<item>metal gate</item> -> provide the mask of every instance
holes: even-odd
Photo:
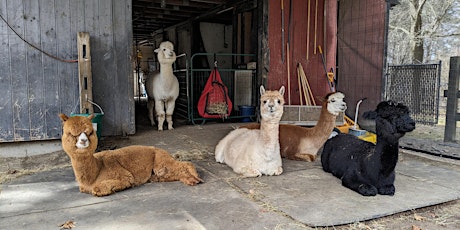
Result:
[[[416,122],[423,124],[434,125],[438,123],[439,111],[440,82],[441,68],[441,61],[437,64],[423,64],[401,65],[396,65],[388,66],[385,88],[385,99],[400,102],[406,105],[410,108],[412,116]]]

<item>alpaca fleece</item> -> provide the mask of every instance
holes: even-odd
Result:
[[[331,134],[335,125],[336,117],[340,112],[344,112],[347,108],[346,104],[344,101],[345,95],[340,92],[331,93],[326,96],[322,106],[320,117],[315,127],[303,127],[294,125],[284,124],[279,124],[279,132],[280,152],[282,157],[287,159],[311,162],[315,161],[318,152]],[[253,124],[244,125],[239,128],[260,129],[260,124],[252,123]]]
[[[261,124],[260,129],[237,129],[232,131],[217,144],[215,151],[215,158],[217,162],[225,163],[231,167],[235,173],[241,174],[245,177],[255,177],[263,175],[279,175],[283,172],[279,143],[279,122],[283,113],[284,97],[284,86],[281,87],[279,91],[266,91],[262,85],[259,90],[261,95],[260,102]]]
[[[162,132],[165,118],[168,124],[168,130],[173,130],[173,124],[172,117],[175,107],[175,102],[179,94],[179,82],[173,72],[172,64],[176,61],[176,56],[173,43],[166,41],[160,43],[159,47],[153,51],[157,54],[157,58],[160,65],[160,70],[149,74],[146,83],[146,89],[148,96],[148,115],[152,126],[155,126],[153,109],[155,108],[155,112],[158,122],[158,130]]]
[[[202,181],[199,176],[193,164],[189,162],[182,162],[174,160],[167,151],[156,147],[135,145],[113,150],[103,151],[95,153],[97,147],[98,141],[96,133],[93,129],[91,121],[93,115],[86,117],[79,116],[69,117],[64,114],[58,114],[63,122],[62,146],[64,150],[70,158],[76,179],[79,184],[80,192],[88,193],[98,196],[103,196],[151,181],[180,181],[188,185],[195,185]]]
[[[409,109],[405,106],[392,101],[385,101],[379,103],[375,111],[376,119],[377,144],[373,144],[359,139],[355,136],[347,134],[340,134],[326,141],[321,157],[322,166],[325,172],[331,173],[338,178],[342,180],[342,185],[355,191],[365,196],[375,196],[376,194],[387,195],[394,195],[395,191],[394,183],[395,177],[395,168],[398,160],[399,148],[399,139],[404,136],[406,132],[410,132],[415,129],[415,123],[410,116]]]

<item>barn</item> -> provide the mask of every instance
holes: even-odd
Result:
[[[380,0],[329,1],[323,0],[287,0],[275,1],[253,0],[141,0],[123,1],[107,0],[23,1],[1,0],[0,5],[0,71],[0,115],[0,142],[20,142],[58,139],[61,135],[61,124],[57,113],[80,113],[80,91],[77,34],[85,31],[90,35],[92,101],[103,109],[102,136],[132,135],[136,133],[136,105],[140,100],[139,73],[155,70],[156,61],[152,51],[162,40],[171,40],[175,45],[176,54],[182,54],[175,65],[176,75],[181,83],[181,93],[177,103],[177,115],[192,123],[204,121],[196,113],[197,98],[210,71],[216,61],[225,83],[231,88],[229,95],[237,105],[257,104],[257,85],[264,84],[268,88],[279,88],[282,84],[288,88],[287,100],[290,105],[301,105],[303,99],[299,96],[302,86],[298,81],[297,66],[302,65],[314,98],[323,96],[331,91],[327,75],[334,76],[336,89],[345,93],[347,97],[349,116],[353,117],[355,104],[360,98],[367,97],[368,101],[362,106],[363,110],[371,109],[383,98],[386,34],[390,1]],[[236,118],[240,112],[236,106],[233,114]]]

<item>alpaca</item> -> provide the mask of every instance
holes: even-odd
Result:
[[[135,145],[113,150],[104,151],[95,153],[98,141],[96,133],[93,129],[92,122],[93,114],[87,117],[79,116],[69,117],[64,114],[58,114],[63,122],[62,146],[64,150],[70,158],[76,179],[79,184],[80,192],[88,193],[98,196],[103,196],[148,182],[163,181],[180,181],[188,185],[195,185],[202,182],[193,164],[189,162],[182,162],[174,160],[167,151],[156,147]]]
[[[280,151],[283,158],[310,162],[315,161],[318,152],[331,134],[334,128],[337,115],[341,112],[344,112],[347,108],[346,104],[344,101],[344,94],[340,92],[336,92],[327,95],[323,103],[319,119],[315,127],[304,127],[286,124],[280,124],[279,129]],[[259,129],[260,125],[256,123],[244,125],[239,128]]]
[[[179,83],[176,77],[173,73],[172,65],[176,59],[176,55],[174,51],[174,47],[172,43],[168,41],[163,41],[158,48],[153,51],[157,53],[158,62],[160,63],[160,70],[149,74],[148,78],[145,85],[148,96],[148,115],[153,127],[155,124],[153,113],[153,109],[154,107],[158,122],[158,131],[162,131],[165,118],[168,124],[168,130],[172,130],[173,126],[172,115],[175,108],[175,102],[179,94]]]
[[[284,85],[277,91],[266,91],[262,85],[259,90],[261,95],[260,100],[261,125],[259,130],[243,129],[237,129],[232,131],[217,144],[215,151],[215,160],[220,163],[225,163],[231,167],[235,173],[241,174],[245,177],[257,177],[263,175],[279,175],[283,172],[279,144],[279,122],[282,116],[284,101],[283,97],[285,90]]]
[[[377,144],[373,144],[359,139],[355,136],[348,134],[340,134],[328,140],[325,144],[321,157],[322,166],[325,172],[331,173],[342,180],[342,185],[351,189],[365,196],[375,196],[377,193],[383,195],[394,195],[395,191],[394,183],[395,177],[395,168],[398,160],[399,146],[399,139],[404,136],[406,132],[412,132],[415,128],[415,123],[410,116],[409,109],[401,103],[397,103],[393,101],[385,101],[379,103],[376,110],[376,120]]]

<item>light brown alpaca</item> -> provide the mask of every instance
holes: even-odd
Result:
[[[64,114],[58,114],[63,122],[62,147],[70,158],[76,179],[79,184],[80,192],[88,193],[98,196],[103,196],[151,181],[180,181],[188,185],[195,185],[202,181],[199,176],[193,164],[189,162],[182,162],[174,160],[166,150],[150,146],[130,146],[114,150],[103,151],[95,153],[98,141],[96,133],[93,129],[91,120],[94,115],[86,117],[79,116],[69,117]]]
[[[323,146],[331,134],[335,125],[335,121],[338,114],[345,111],[347,107],[344,101],[344,95],[340,91],[335,93],[331,93],[327,95],[323,103],[320,117],[315,127],[304,127],[286,124],[280,124],[279,128],[280,148],[281,156],[288,159],[311,162],[316,160],[318,150]],[[251,129],[257,129],[261,126],[256,123],[241,126],[240,128]]]
[[[235,173],[241,174],[246,177],[255,177],[263,175],[280,175],[283,171],[282,166],[282,162],[280,154],[279,137],[279,122],[283,114],[284,94],[284,86],[281,87],[279,91],[266,91],[262,85],[259,90],[261,95],[260,102],[261,124],[260,129],[254,130],[240,128],[232,131],[217,144],[215,151],[215,158],[217,162],[225,163],[231,167]]]

